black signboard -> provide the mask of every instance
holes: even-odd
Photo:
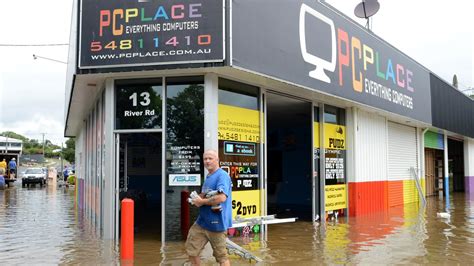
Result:
[[[259,188],[258,147],[257,143],[231,141],[219,140],[219,149],[220,167],[230,175],[233,185],[233,191],[258,190]]]
[[[320,1],[310,0],[262,0],[256,1],[234,0],[232,7],[232,65],[292,83],[402,115],[426,122],[431,123],[430,94],[430,87],[429,73],[426,69],[382,40]]]
[[[117,67],[126,66],[208,62],[218,62],[224,60],[223,27],[224,11],[223,0],[180,0],[155,0],[151,1],[135,0],[82,0],[81,12],[80,55],[79,68]]]

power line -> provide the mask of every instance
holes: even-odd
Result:
[[[67,43],[58,43],[56,44],[53,43],[49,44],[0,44],[1,47],[30,47],[47,46],[69,46],[69,44]]]
[[[67,62],[62,61],[46,57],[44,57],[33,54],[33,57],[35,60],[39,58],[52,61],[60,63],[67,64]]]

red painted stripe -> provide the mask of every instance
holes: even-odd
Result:
[[[383,211],[387,209],[387,181],[377,181],[373,182],[349,182],[349,216],[357,216],[366,214]]]
[[[388,206],[391,207],[396,206],[403,205],[404,201],[403,200],[403,181],[401,180],[399,181],[389,181],[388,184]]]

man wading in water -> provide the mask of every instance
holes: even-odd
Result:
[[[226,247],[227,229],[232,226],[232,222],[231,193],[232,189],[231,180],[228,174],[219,167],[219,162],[218,153],[214,150],[207,150],[204,154],[204,166],[209,172],[203,184],[201,194],[192,199],[192,204],[200,208],[198,217],[196,221],[190,229],[185,246],[188,255],[192,265],[200,265],[200,254],[205,245],[210,242],[213,250],[213,254],[217,262],[221,265],[231,265],[227,253]]]

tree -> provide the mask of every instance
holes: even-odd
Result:
[[[452,84],[452,86],[456,88],[457,90],[458,88],[458,81],[457,76],[458,75],[454,74]]]
[[[202,141],[204,129],[204,89],[202,85],[190,85],[190,86],[179,92],[175,98],[168,98],[167,110],[168,114],[167,128],[168,138],[174,142],[173,145],[195,145],[201,143]]]
[[[12,138],[20,140],[24,141],[22,142],[28,141],[28,138],[25,137],[21,135],[11,131],[5,131],[1,133],[0,132],[0,136],[9,137],[7,138]]]
[[[69,138],[66,142],[66,147],[67,148],[63,149],[63,158],[71,163],[74,163],[75,161],[75,139],[73,138]]]
[[[11,131],[5,131],[1,133],[0,132],[0,136],[21,140],[23,144],[23,148],[22,153],[26,155],[37,154],[42,154],[43,152],[43,147],[42,142],[41,144],[39,140],[33,139],[28,139],[28,138],[24,136]],[[58,154],[53,152],[53,150],[61,148],[57,145],[53,144],[50,140],[46,139],[44,145],[44,151],[45,157],[49,158],[53,157],[58,156]]]

